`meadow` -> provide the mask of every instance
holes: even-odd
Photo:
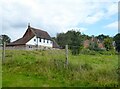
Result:
[[[92,52],[90,51],[86,53],[87,52],[81,51],[81,53],[80,54],[75,56],[70,53],[70,50],[69,53],[69,59],[68,64],[69,65],[65,66],[65,50],[49,50],[39,51],[41,50],[36,51],[14,50],[6,50],[6,57],[5,61],[2,65],[2,71],[3,69],[2,76],[2,86],[5,87],[117,87],[118,85],[118,55],[113,52],[106,52],[108,51],[101,52],[95,53],[97,52]]]

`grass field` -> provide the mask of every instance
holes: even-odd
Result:
[[[0,88],[2,88],[2,60],[0,60]],[[0,50],[0,58],[2,58],[2,52]]]
[[[83,87],[116,87],[118,84],[118,76],[117,72],[118,66],[118,56],[114,54],[113,55],[109,55],[99,54],[98,53],[90,55],[86,54],[81,54],[77,56],[74,56],[69,53],[69,63],[67,67],[65,67],[65,57],[64,50],[43,51],[33,51],[13,50],[6,50],[6,59],[4,64],[2,64],[3,72],[2,77],[2,86],[5,87],[66,87],[70,86]]]

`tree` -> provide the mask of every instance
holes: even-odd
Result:
[[[71,50],[73,55],[78,55],[80,52],[80,47],[82,46],[81,43],[80,37],[81,33],[79,32],[73,31],[73,34],[71,40]]]
[[[114,49],[113,48],[112,42],[113,42],[111,38],[105,38],[104,41],[104,45],[107,51],[112,50],[110,49]]]
[[[89,48],[90,50],[94,50],[95,51],[99,49],[98,46],[97,42],[90,42],[89,44]]]
[[[95,37],[101,41],[104,41],[104,39],[109,38],[111,38],[107,35],[104,35],[102,34]]]
[[[78,30],[78,32],[71,30],[69,31],[68,31],[65,33],[61,33],[57,34],[56,41],[60,46],[61,48],[65,48],[65,45],[69,45],[69,49],[71,50],[73,55],[79,54],[79,52],[81,45],[81,34]]]
[[[65,48],[65,45],[71,45],[73,42],[73,40],[75,36],[74,36],[77,32],[72,30],[70,31],[69,31],[65,33],[61,33],[57,34],[56,41],[60,46],[61,48]],[[80,34],[82,33],[78,32],[79,36],[80,39]],[[69,47],[70,49],[70,46]]]
[[[9,43],[10,43],[11,40],[9,36],[5,35],[0,35],[0,38],[2,45],[4,42]]]
[[[115,43],[116,50],[119,52],[120,52],[120,33],[119,33],[115,35],[113,39],[114,39]]]
[[[83,34],[81,34],[81,37],[82,41],[86,40],[91,39],[91,37],[87,35]]]
[[[57,35],[56,41],[60,46],[61,48],[65,48],[66,43],[67,45],[66,41],[66,37],[65,33],[60,33],[58,34]]]

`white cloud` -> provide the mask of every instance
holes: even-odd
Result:
[[[0,6],[2,6],[2,14],[0,14],[3,18],[3,20],[2,24],[4,29],[3,30],[4,33],[7,33],[11,35],[14,30],[16,33],[19,32],[18,34],[20,34],[25,31],[27,27],[26,25],[30,22],[32,26],[48,31],[51,34],[49,35],[55,36],[56,33],[60,32],[64,32],[68,30],[70,28],[75,28],[79,25],[77,24],[92,24],[96,23],[101,20],[105,18],[104,17],[109,15],[110,16],[111,16],[118,12],[116,12],[116,7],[117,9],[116,3],[112,3],[112,2],[116,2],[119,0],[100,0],[102,1],[96,0],[23,0],[25,1],[17,0],[1,0]],[[12,39],[14,40],[19,35],[14,35]],[[105,4],[108,2],[110,2],[110,4]],[[106,9],[106,12],[103,10]],[[22,29],[24,30],[21,30]]]
[[[114,22],[109,24],[104,27],[106,28],[111,29],[115,29],[114,30],[118,29],[118,21],[116,21]]]
[[[86,17],[85,22],[86,23],[91,24],[95,23],[100,20],[104,17],[104,13],[102,12],[98,12],[94,14],[94,15]]]
[[[106,12],[107,16],[111,16],[117,14],[118,12],[118,3],[112,3],[111,5],[111,2],[109,6],[108,4],[107,10],[107,14]]]

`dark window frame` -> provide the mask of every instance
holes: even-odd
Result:
[[[41,42],[41,38],[39,38],[39,42]]]
[[[34,39],[34,42],[36,42],[36,39]]]
[[[47,40],[47,43],[49,43],[49,40]]]
[[[45,43],[45,39],[44,38],[43,43]]]

